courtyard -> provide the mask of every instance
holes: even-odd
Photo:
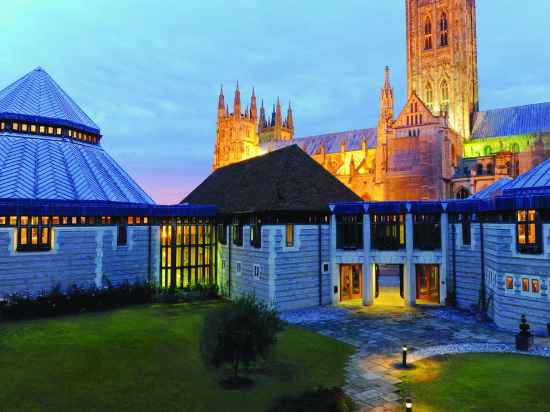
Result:
[[[385,305],[365,307],[358,302],[334,307],[323,307],[286,312],[283,316],[285,320],[349,344],[357,349],[346,367],[346,391],[364,411],[402,411],[404,398],[410,397],[419,401],[414,411],[440,411],[453,410],[476,411],[497,410],[503,403],[509,411],[538,410],[548,410],[549,404],[540,404],[532,392],[524,392],[531,380],[538,383],[533,386],[538,390],[550,390],[550,385],[542,377],[550,371],[550,340],[549,338],[536,338],[536,348],[529,354],[538,356],[519,356],[515,350],[513,333],[498,330],[492,323],[479,321],[473,314],[451,308],[435,306],[422,306],[412,307]],[[398,367],[402,360],[402,348],[407,345],[410,370],[404,370]],[[479,368],[498,374],[499,379],[477,374],[471,370],[476,363]],[[510,391],[511,386],[523,378],[524,384],[519,390]],[[457,381],[444,381],[455,368]],[[469,384],[468,379],[477,384],[477,396]],[[445,398],[452,403],[453,409],[445,408]],[[436,381],[436,377],[444,379],[441,384]],[[532,409],[524,409],[526,405],[531,405]],[[456,368],[464,364],[464,369]]]

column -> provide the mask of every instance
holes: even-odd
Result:
[[[364,247],[363,264],[362,293],[363,303],[365,306],[369,306],[373,304],[374,298],[372,268],[372,263],[370,254],[371,244],[371,218],[367,209],[366,212],[363,216],[363,239]]]
[[[446,208],[447,204],[442,204],[443,209],[443,213],[441,215],[441,254],[440,277],[440,304],[444,305],[446,303],[447,291],[447,280],[448,258],[449,243],[448,240],[448,215],[446,212]]]
[[[413,217],[411,212],[410,214],[410,205],[407,205],[409,211],[406,215],[405,221],[406,241],[406,262],[404,268],[404,292],[406,305],[414,306],[416,303],[416,275],[415,266],[413,262],[413,253],[414,249],[413,238],[414,240],[413,231]]]
[[[337,231],[336,216],[333,214],[331,214],[330,223],[330,257],[331,279],[331,300],[332,304],[337,304],[339,301],[339,270],[338,265],[336,261],[336,229]],[[333,211],[333,207],[331,205],[331,211]]]

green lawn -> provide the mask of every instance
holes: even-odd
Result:
[[[414,401],[414,411],[437,412],[481,411],[486,412],[498,411],[515,412],[525,412],[550,411],[550,360],[536,357],[492,354],[474,354],[470,355],[443,356],[415,363],[416,368],[406,374],[405,382],[401,385],[404,396],[410,395]]]
[[[204,313],[219,303],[144,306],[102,313],[0,325],[0,411],[7,411],[209,411],[263,411],[271,400],[282,395],[318,386],[335,386],[344,384],[344,365],[353,350],[350,346],[299,328],[289,327],[280,335],[279,342],[268,365],[254,374],[256,386],[244,392],[223,390],[218,386],[216,372],[205,369],[199,357],[199,332]]]

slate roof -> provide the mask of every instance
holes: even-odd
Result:
[[[46,71],[39,67],[21,78],[4,89],[0,93],[0,118],[17,119],[79,128],[97,134],[101,133],[99,127],[61,88],[49,75]]]
[[[480,138],[506,136],[540,133],[550,133],[550,102],[492,110],[474,113],[472,135],[473,138]]]
[[[368,148],[375,148],[377,139],[377,128],[369,128],[321,135],[298,138],[287,141],[282,141],[266,143],[262,144],[262,148],[267,151],[276,150],[287,146],[297,144],[310,155],[317,154],[322,144],[324,146],[326,153],[337,153],[341,151],[341,144],[346,143],[346,150],[361,150],[363,141],[366,140]]]
[[[506,196],[546,195],[550,195],[550,159],[546,160],[515,179],[508,185],[502,193]]]
[[[494,182],[490,185],[482,190],[468,197],[468,199],[489,199],[494,198],[501,195],[504,189],[509,186],[512,181],[512,179],[508,177],[502,177],[502,178]]]
[[[194,204],[209,204],[217,206],[221,213],[250,213],[284,211],[328,212],[328,203],[333,202],[353,202],[362,200],[296,145],[291,145],[270,153],[221,168],[215,171],[182,201]]]
[[[0,138],[0,198],[22,199],[93,200],[105,201],[154,204],[154,202],[139,186],[100,146],[54,137],[36,136],[8,133],[1,133]]]

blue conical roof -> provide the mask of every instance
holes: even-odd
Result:
[[[50,76],[46,71],[38,67],[4,89],[0,93],[0,117],[7,118],[25,120],[33,122],[76,127],[97,134],[101,133],[99,127],[61,88]]]

